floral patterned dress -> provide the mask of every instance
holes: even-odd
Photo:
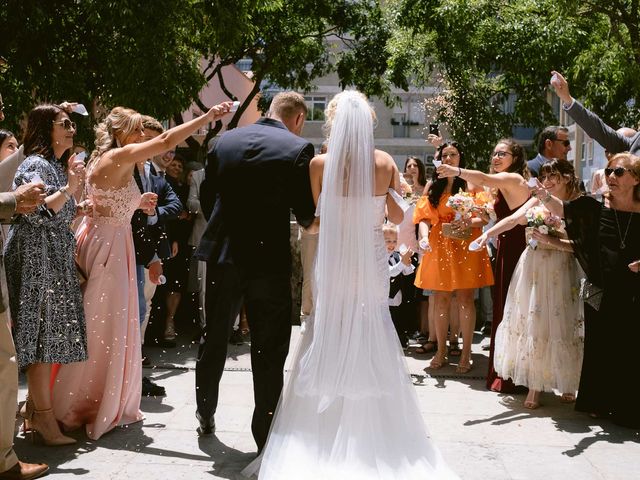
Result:
[[[578,388],[583,356],[584,324],[579,291],[580,278],[583,274],[572,252],[539,247],[535,249],[529,245],[523,252],[515,268],[508,291],[502,321],[496,331],[495,339],[494,368],[500,377],[512,380],[515,385],[523,385],[538,391],[551,391],[555,389],[563,393],[575,393]],[[562,228],[558,233],[567,236]]]

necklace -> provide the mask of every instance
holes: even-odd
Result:
[[[626,243],[625,243],[630,226],[633,215],[636,212],[631,212],[626,228],[625,232],[623,237],[622,235],[618,219],[617,210],[613,209],[615,217],[616,223],[617,228],[620,240],[620,246],[621,250],[626,248]]]

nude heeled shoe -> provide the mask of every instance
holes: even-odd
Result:
[[[74,444],[78,441],[74,439],[63,435],[60,430],[51,408],[44,410],[35,410],[33,402],[27,396],[27,400],[21,409],[20,414],[24,420],[23,431],[26,433],[31,433],[33,442],[37,438],[43,442],[46,446],[60,446]]]

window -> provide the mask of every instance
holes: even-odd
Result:
[[[326,107],[326,97],[309,97],[305,97],[305,102],[308,108],[307,114],[306,121],[313,121],[324,122],[325,118],[324,112]]]
[[[392,121],[393,131],[393,138],[407,138],[409,135],[409,128],[406,121],[406,113],[394,113]]]

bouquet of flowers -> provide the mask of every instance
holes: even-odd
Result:
[[[446,205],[455,211],[455,220],[470,219],[472,215],[474,207],[475,207],[474,194],[460,190],[459,193],[450,196],[447,201]],[[451,223],[443,223],[442,228],[442,234],[447,237],[464,240],[470,238],[471,234],[471,228],[459,231],[453,230]]]
[[[545,235],[560,236],[560,230],[564,228],[564,221],[559,217],[550,213],[547,209],[541,206],[534,206],[527,211],[525,215],[528,223],[526,230],[526,238],[529,245],[533,248],[537,248],[538,242],[533,238],[533,232],[537,231]],[[540,248],[553,249],[554,247],[543,243]]]
[[[491,192],[486,190],[482,190],[484,191],[477,192],[474,199],[475,203],[474,211],[480,214],[487,215],[490,219],[490,220],[495,222],[497,218],[494,207],[495,199]]]

